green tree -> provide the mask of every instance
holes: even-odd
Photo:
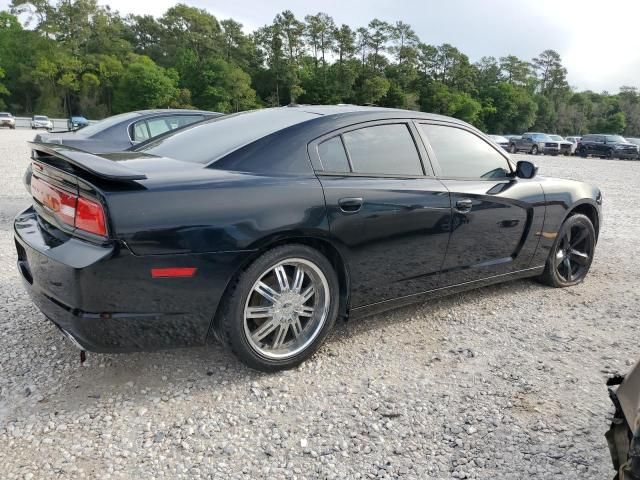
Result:
[[[167,107],[179,93],[177,86],[178,82],[178,76],[175,70],[167,70],[155,64],[149,57],[134,55],[130,55],[127,63],[122,74],[118,80],[114,94],[114,109],[115,113],[150,108],[160,108]]]

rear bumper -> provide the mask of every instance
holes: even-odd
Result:
[[[100,246],[70,237],[55,238],[40,226],[33,209],[29,208],[17,216],[14,223],[14,232],[18,257],[18,268],[26,289],[34,303],[42,313],[86,350],[105,353],[160,349],[204,344],[219,302],[230,278],[250,252],[238,252],[211,254],[195,254],[135,256],[124,245],[116,244]],[[195,276],[187,278],[151,278],[151,268],[196,267]]]

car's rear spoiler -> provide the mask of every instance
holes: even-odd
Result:
[[[48,143],[28,142],[33,151],[32,158],[36,160],[43,156],[52,156],[65,161],[96,176],[107,180],[118,181],[125,181],[142,180],[147,178],[145,174],[138,172],[115,161],[100,156],[67,146]]]

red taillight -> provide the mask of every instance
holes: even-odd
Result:
[[[48,208],[59,220],[65,224],[96,235],[103,236],[107,235],[105,215],[103,207],[99,202],[78,196],[78,195],[54,186],[33,175],[31,179],[31,192],[34,198],[44,206]]]
[[[31,183],[31,192],[34,198],[53,212],[56,217],[67,225],[74,226],[77,198],[76,194],[59,189],[45,182],[36,176],[32,176]]]
[[[101,236],[106,236],[107,232],[104,211],[101,204],[83,197],[78,197],[75,218],[75,226],[80,229]]]

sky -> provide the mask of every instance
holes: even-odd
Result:
[[[510,0],[326,0],[322,2],[303,0],[180,0],[184,3],[206,9],[220,20],[230,18],[241,22],[247,32],[271,22],[278,12],[289,9],[299,18],[322,11],[331,15],[338,24],[345,23],[354,28],[365,26],[373,18],[394,22],[400,20],[410,24],[423,42],[436,45],[449,42],[475,61],[484,56],[498,57],[513,54],[523,59],[530,60],[549,47],[559,52],[568,71],[568,79],[571,86],[579,90],[587,90],[617,92],[619,87],[625,85],[640,87],[640,0]],[[159,16],[177,2],[172,0],[98,0],[102,4],[107,5],[123,14],[132,13]],[[0,8],[6,8],[10,0],[0,0]]]

